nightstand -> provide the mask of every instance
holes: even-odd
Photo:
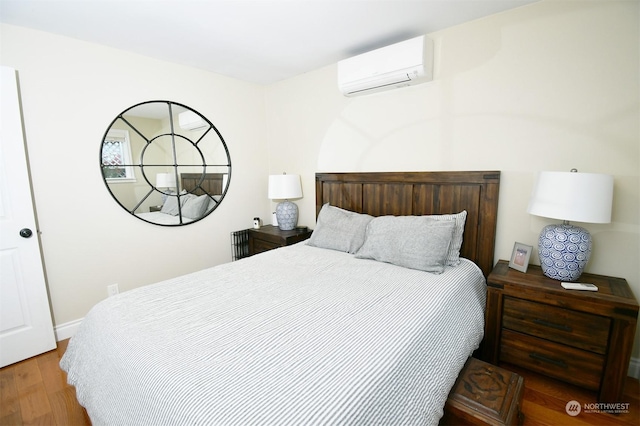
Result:
[[[266,225],[256,229],[249,229],[248,245],[249,247],[249,255],[253,255],[280,247],[286,246],[308,239],[313,231],[305,227],[301,228],[299,227],[292,230],[281,230],[276,226]]]
[[[485,335],[481,357],[486,361],[496,365],[501,362],[509,363],[598,392],[598,402],[621,402],[622,395],[634,339],[639,306],[625,279],[584,273],[580,278],[580,282],[595,284],[599,288],[599,292],[568,290],[562,288],[560,282],[546,277],[538,266],[529,265],[527,274],[508,268],[508,261],[500,260],[487,279],[487,301],[485,319]]]

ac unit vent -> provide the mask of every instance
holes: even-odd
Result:
[[[375,50],[338,62],[338,82],[340,91],[346,96],[354,96],[418,84],[431,81],[433,77],[433,41],[424,35]]]

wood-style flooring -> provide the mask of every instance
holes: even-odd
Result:
[[[92,425],[83,407],[77,402],[74,387],[68,385],[66,381],[66,374],[59,368],[59,362],[68,344],[68,340],[58,342],[57,349],[0,369],[0,426],[34,425],[67,426]]]
[[[58,342],[58,349],[0,369],[0,426],[39,425],[80,426],[92,424],[85,411],[76,400],[75,389],[66,383],[66,375],[59,367],[59,361],[66,349],[68,340]],[[511,366],[502,366],[521,375],[525,378],[525,388],[523,410],[525,418],[524,425],[629,425],[638,426],[640,419],[639,383],[637,379],[628,378],[622,403],[629,403],[629,413],[616,415],[597,413],[581,413],[574,418],[566,414],[565,407],[568,401],[575,400],[582,404],[595,403],[596,393],[591,392]]]

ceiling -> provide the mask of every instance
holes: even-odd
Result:
[[[206,70],[243,80],[263,84],[277,82],[336,62],[347,57],[423,34],[429,33],[537,1],[533,0],[127,0],[0,0],[0,22],[41,30]]]

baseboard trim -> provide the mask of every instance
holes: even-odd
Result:
[[[76,333],[78,328],[82,322],[84,318],[76,320],[62,324],[58,325],[59,326],[54,327],[54,332],[56,337],[56,341],[66,340],[72,337]]]
[[[57,341],[65,340],[73,337],[84,318],[65,323],[55,327],[54,330]],[[631,357],[628,370],[628,376],[632,377],[636,379],[640,379],[640,358]]]

